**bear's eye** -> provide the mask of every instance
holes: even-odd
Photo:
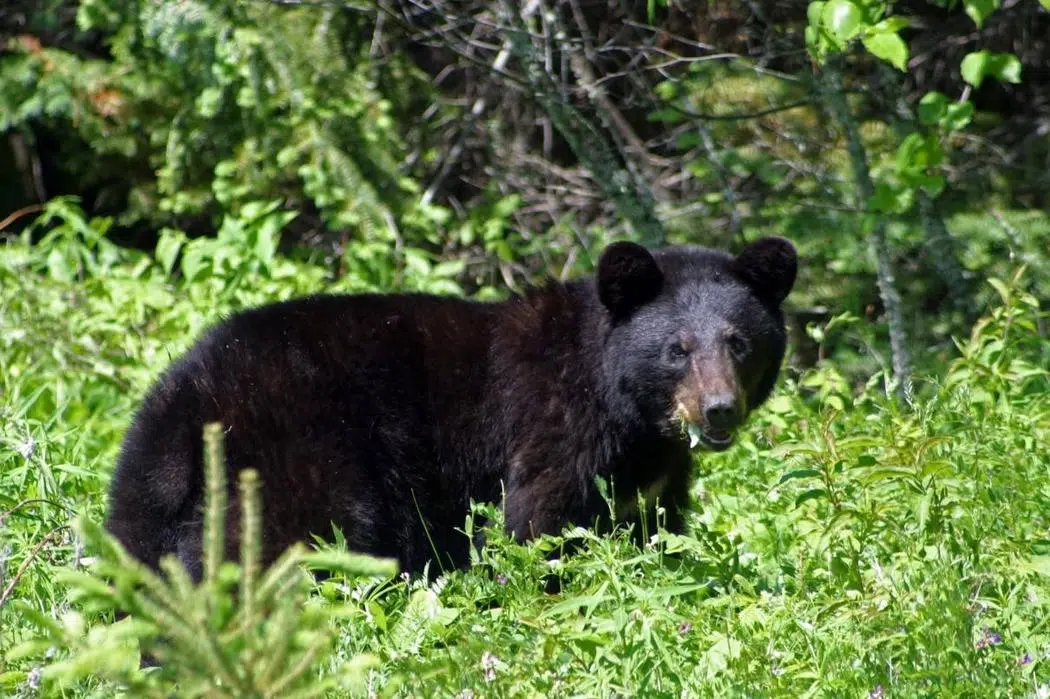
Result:
[[[670,344],[667,350],[667,356],[670,361],[674,363],[680,363],[687,359],[690,353],[689,349],[680,341],[675,341]]]
[[[732,355],[738,359],[742,359],[747,355],[750,348],[747,340],[737,333],[730,333],[726,338],[727,345]]]

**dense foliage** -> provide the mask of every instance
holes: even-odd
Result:
[[[18,0],[0,9],[0,320],[0,694],[22,696],[172,695],[257,696],[346,692],[370,696],[1050,696],[1050,360],[1046,308],[1050,293],[1050,141],[1046,129],[1050,18],[1046,0],[751,2],[451,2],[447,0],[312,2]],[[790,309],[792,344],[785,380],[731,451],[697,457],[696,507],[687,537],[652,531],[646,547],[580,530],[517,547],[495,529],[471,570],[441,575],[436,583],[394,577],[330,548],[309,560],[341,571],[321,583],[290,570],[224,569],[198,590],[182,580],[152,581],[121,559],[97,528],[115,455],[133,410],[153,378],[212,321],[235,309],[317,291],[414,290],[492,298],[538,278],[588,273],[602,243],[623,236],[730,246],[774,231],[796,241],[803,264]],[[160,630],[209,636],[207,652],[183,642],[165,669],[139,672],[136,644]],[[580,552],[549,565],[547,553],[569,538],[585,542]],[[113,604],[136,610],[135,618],[111,625]],[[253,589],[270,616],[231,593]],[[130,584],[146,580],[153,596],[137,597]],[[544,592],[550,574],[561,577],[560,593]]]
[[[792,375],[735,450],[696,461],[701,475],[691,537],[657,536],[641,551],[623,537],[602,539],[580,530],[565,535],[588,542],[582,553],[559,562],[562,590],[556,597],[542,593],[552,538],[521,548],[496,532],[472,571],[442,576],[437,583],[338,576],[321,583],[314,604],[333,608],[333,646],[317,682],[335,672],[352,688],[441,695],[594,695],[723,696],[890,693],[894,696],[1037,695],[1050,681],[1050,476],[1045,445],[1050,442],[1050,385],[1037,305],[1017,275],[990,284],[997,300],[968,340],[963,338],[946,373],[904,405],[887,398],[877,379],[857,393],[831,364]],[[69,527],[74,513],[100,518],[105,481],[130,412],[153,376],[211,320],[232,308],[315,290],[369,288],[333,279],[324,268],[274,255],[262,232],[279,224],[282,213],[260,204],[224,224],[224,236],[190,275],[172,271],[167,247],[149,255],[121,249],[104,239],[106,221],[87,221],[61,201],[49,209],[51,232],[35,245],[16,240],[0,254],[3,444],[0,462],[4,599],[0,600],[0,680],[7,691],[49,694],[65,681],[76,695],[107,695],[113,691],[96,673],[127,677],[129,686],[165,686],[161,674],[145,680],[135,673],[134,628],[103,637],[97,603],[98,586],[68,587],[69,571],[88,565],[81,538]],[[51,618],[50,640],[37,644],[29,620]],[[66,646],[87,654],[68,664]],[[426,273],[404,284],[426,286]]]

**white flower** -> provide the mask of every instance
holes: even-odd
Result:
[[[481,658],[481,663],[484,673],[485,681],[490,682],[495,679],[497,666],[500,662],[498,658],[488,651],[485,651]]]
[[[35,451],[36,443],[32,437],[27,437],[25,440],[15,445],[15,449],[24,459],[29,460]]]

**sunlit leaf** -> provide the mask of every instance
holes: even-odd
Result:
[[[872,35],[863,37],[862,42],[867,50],[877,57],[889,63],[901,71],[905,71],[908,58],[908,47],[898,34],[889,32],[880,32]]]

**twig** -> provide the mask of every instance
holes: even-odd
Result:
[[[42,204],[33,204],[21,208],[11,213],[0,222],[0,231],[1,231],[13,222],[22,216],[43,211],[46,206]]]
[[[68,529],[68,525],[62,525],[53,529],[36,544],[23,561],[10,582],[0,596],[0,607],[1,609],[13,593],[14,589],[31,564],[42,548],[54,538],[56,534],[64,530]]]

